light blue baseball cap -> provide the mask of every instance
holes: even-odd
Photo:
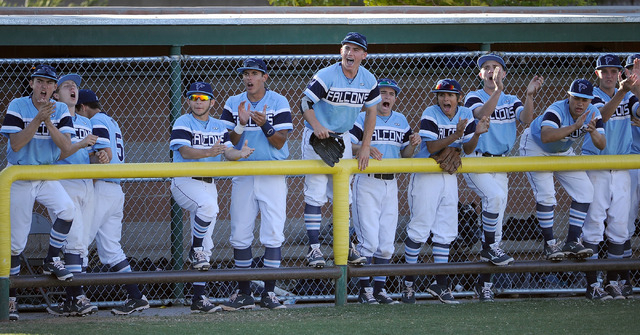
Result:
[[[57,82],[57,85],[59,85],[66,81],[72,80],[75,84],[76,82],[77,87],[80,87],[82,81],[80,75],[76,74],[68,74],[59,78]]]

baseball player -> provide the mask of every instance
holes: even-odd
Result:
[[[638,215],[638,210],[640,199],[640,177],[638,179],[639,169],[629,170],[630,174],[631,195],[630,198],[630,211],[628,225],[628,238],[624,245],[624,254],[623,258],[629,258],[632,256],[631,239],[634,235],[636,230],[636,219]],[[632,115],[632,137],[631,154],[640,154],[640,117],[636,111]],[[637,78],[640,78],[640,54],[636,53],[628,56],[626,60],[624,72],[625,78],[635,74]],[[624,279],[625,283],[622,286],[622,292],[625,297],[632,297],[632,292],[631,279],[630,276]],[[640,96],[640,85],[637,80],[635,85],[633,85],[631,91],[636,98]]]
[[[445,263],[449,261],[450,244],[457,237],[458,217],[458,188],[456,175],[445,173],[415,173],[411,175],[408,191],[411,219],[407,226],[407,237],[405,241],[405,259],[407,263],[416,264],[422,246],[432,233],[434,263]],[[415,157],[422,158],[433,157],[448,146],[460,149],[468,155],[475,149],[480,135],[487,132],[489,125],[489,117],[485,116],[476,123],[472,112],[468,107],[459,106],[462,102],[460,83],[453,79],[441,79],[431,92],[436,94],[438,104],[429,107],[423,112],[420,122],[420,135],[422,140],[419,151]],[[436,281],[426,290],[442,302],[449,304],[458,304],[451,292],[447,275],[435,275]],[[414,275],[405,276],[402,297],[403,303],[415,303],[414,286]]]
[[[211,84],[203,82],[196,82],[191,84],[186,95],[189,107],[188,113],[183,115],[176,120],[171,131],[170,148],[173,153],[173,162],[219,162],[223,155],[228,160],[236,160],[247,157],[254,151],[245,144],[240,151],[233,148],[225,124],[209,115],[210,109],[215,105]],[[217,189],[213,177],[177,177],[172,179],[171,186],[171,192],[174,199],[179,206],[190,212],[190,219],[192,234],[192,244],[189,255],[191,267],[197,270],[208,270],[211,253],[213,246],[212,235],[219,210],[217,199]],[[209,313],[220,311],[222,307],[213,305],[205,295],[206,282],[194,282],[191,313]]]
[[[48,65],[37,65],[30,76],[29,85],[33,91],[30,96],[17,98],[10,102],[0,132],[8,138],[7,153],[8,166],[15,165],[40,165],[55,164],[62,152],[70,150],[71,143],[70,139],[74,131],[72,119],[66,104],[53,101],[51,98],[57,87],[57,76],[56,69]],[[15,276],[20,274],[20,256],[26,245],[31,226],[33,208],[36,200],[55,213],[57,218],[53,223],[51,230],[48,251],[44,261],[43,270],[44,274],[52,274],[60,280],[72,280],[73,275],[64,265],[59,257],[61,250],[65,243],[75,215],[75,206],[59,181],[19,180],[12,183],[10,194],[11,254],[10,275]],[[16,300],[17,290],[13,287],[9,292],[9,320],[19,320]]]
[[[87,247],[84,243],[85,235],[84,230],[90,223],[93,218],[94,198],[93,179],[67,179],[59,181],[74,202],[76,214],[67,238],[67,243],[64,249],[64,256],[66,268],[72,273],[82,273],[83,258],[87,258]],[[92,125],[89,119],[74,112],[79,94],[78,90],[81,83],[81,77],[76,74],[67,74],[59,79],[57,83],[58,87],[53,96],[58,101],[66,104],[72,118],[76,135],[71,138],[71,152],[63,152],[57,164],[90,164],[90,154],[92,154],[92,147],[96,142],[97,136],[92,134]],[[46,309],[51,314],[61,316],[82,316],[97,312],[98,308],[85,296],[82,286],[66,286],[66,300],[57,306],[51,306]],[[50,210],[49,214],[54,222],[57,218],[56,214]]]
[[[568,257],[580,259],[591,257],[594,251],[582,245],[579,240],[586,215],[594,194],[593,186],[585,171],[560,171],[556,172],[528,172],[527,176],[533,189],[536,202],[536,212],[544,240],[544,254],[548,260],[557,261]],[[571,145],[581,137],[589,133],[594,146],[601,151],[606,145],[605,131],[600,111],[590,102],[593,98],[593,85],[585,79],[577,79],[572,83],[568,92],[569,98],[554,103],[532,122],[531,126],[523,131],[520,142],[520,156],[566,156],[575,155]],[[553,229],[554,221],[554,207],[556,202],[553,176],[555,175],[571,199],[568,235],[564,246],[560,248],[554,237]],[[589,286],[588,295],[595,299],[603,291],[600,287]]]
[[[221,120],[229,130],[232,143],[236,146],[244,140],[248,141],[248,145],[256,149],[254,154],[245,159],[253,161],[283,160],[288,158],[289,154],[287,142],[288,132],[293,129],[289,101],[283,96],[265,87],[269,76],[266,63],[262,59],[247,58],[237,70],[242,76],[245,92],[228,98],[223,109]],[[284,240],[284,226],[286,218],[286,204],[287,188],[285,175],[273,175],[271,176],[238,176],[233,178],[230,213],[231,217],[231,231],[230,242],[234,249],[235,268],[249,268],[252,263],[252,252],[253,232],[258,212],[261,212],[260,231],[260,243],[265,246],[264,257],[264,267],[279,268],[281,261],[281,246]],[[237,291],[221,306],[225,310],[249,309],[255,306],[251,293],[249,281],[239,281]],[[276,280],[266,280],[260,303],[261,307],[271,309],[286,308],[279,301],[274,292]]]
[[[586,172],[594,187],[594,198],[588,210],[583,229],[583,240],[584,246],[592,249],[594,254],[591,258],[598,259],[599,243],[603,241],[606,233],[608,249],[608,258],[622,258],[624,253],[624,244],[628,239],[628,217],[630,202],[630,175],[628,170],[595,170]],[[622,66],[618,57],[613,54],[605,54],[598,57],[595,72],[600,84],[594,88],[594,98],[591,103],[599,109],[603,119],[607,146],[602,150],[596,148],[590,136],[586,134],[581,153],[585,155],[625,155],[630,153],[632,140],[631,129],[631,113],[637,111],[639,99],[630,92],[632,86],[636,84],[637,78],[634,74],[620,82],[620,89],[617,89],[618,80],[621,76]],[[613,299],[624,299],[622,292],[622,287],[627,284],[628,270],[608,271],[605,290]],[[597,271],[588,271],[586,275],[587,285],[589,286],[597,282]],[[605,219],[607,224],[605,229]]]
[[[517,122],[527,125],[533,120],[534,102],[534,96],[537,90],[543,85],[544,77],[534,76],[527,87],[525,104],[517,96],[505,94],[503,81],[506,76],[506,68],[504,60],[496,54],[488,54],[480,57],[477,62],[480,71],[479,76],[483,82],[483,88],[479,90],[468,93],[465,99],[465,107],[470,108],[478,120],[486,116],[490,118],[491,125],[488,132],[479,138],[476,150],[468,156],[473,157],[503,157],[509,154],[514,145],[517,134]],[[510,264],[515,260],[500,248],[500,239],[504,214],[508,199],[508,180],[507,173],[470,173],[464,175],[468,187],[476,193],[482,200],[482,210],[483,240],[480,255],[481,260],[490,262],[495,265],[502,266]],[[491,274],[481,274],[475,286],[475,291],[481,301],[493,301]]]
[[[398,187],[394,174],[357,174],[354,180],[353,189],[353,222],[358,241],[358,252],[367,259],[367,264],[388,264],[394,252],[394,245],[398,216]],[[393,79],[378,79],[378,86],[382,101],[377,106],[376,126],[373,134],[371,151],[379,151],[383,158],[390,159],[404,157],[412,157],[416,147],[421,141],[419,134],[413,134],[405,116],[393,110],[396,99],[401,89]],[[386,276],[375,276],[373,288],[368,277],[360,277],[360,287],[359,302],[365,304],[394,304],[398,303],[389,296],[385,289]],[[362,141],[363,129],[366,113],[362,112],[357,118],[354,126],[350,131],[354,153],[358,150]]]
[[[124,201],[124,195],[119,179],[99,179],[94,181],[94,192],[95,206],[92,219],[85,231],[86,237],[85,242],[88,247],[95,239],[98,252],[101,263],[109,265],[111,272],[131,272],[130,264],[120,244],[121,239]],[[125,160],[124,143],[120,127],[114,119],[101,110],[101,105],[95,93],[88,89],[80,89],[77,107],[78,113],[90,119],[93,129],[93,134],[98,137],[94,146],[96,153],[95,163],[105,162],[109,164],[122,164]],[[124,284],[128,294],[128,298],[123,305],[112,309],[112,313],[116,315],[126,315],[137,311],[141,311],[150,307],[146,298],[140,291],[137,284]]]
[[[356,32],[349,32],[343,40],[340,52],[342,61],[322,69],[316,73],[304,92],[300,105],[305,123],[302,144],[302,159],[321,159],[309,142],[312,133],[320,139],[328,138],[330,132],[340,134],[344,140],[345,148],[342,158],[347,159],[352,158],[351,143],[347,133],[353,126],[356,118],[363,108],[366,112],[362,145],[358,155],[358,165],[360,170],[366,169],[371,153],[371,139],[375,126],[376,106],[381,100],[375,77],[360,64],[367,56],[367,41],[365,36]],[[305,200],[304,219],[310,246],[309,252],[306,257],[307,264],[312,267],[321,268],[326,264],[320,248],[319,233],[322,216],[321,209],[328,199],[333,197],[332,177],[328,175],[306,175],[304,188]],[[367,261],[351,245],[348,258],[349,264],[362,264]],[[381,159],[380,154],[374,152],[372,158]]]

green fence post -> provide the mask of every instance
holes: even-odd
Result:
[[[181,90],[182,86],[180,57],[181,55],[181,46],[172,46],[170,53],[171,58],[170,87],[170,110],[171,108],[170,121],[171,125],[181,116]],[[183,213],[182,209],[178,206],[172,198],[171,199],[171,256],[171,260],[172,270],[182,270],[183,266],[183,222],[182,224]],[[180,299],[184,297],[184,283],[172,283],[172,299]]]

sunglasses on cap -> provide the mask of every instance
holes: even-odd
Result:
[[[436,87],[435,89],[438,90],[444,90],[453,91],[457,91],[457,90],[453,84],[447,83],[439,83]]]
[[[193,94],[189,96],[189,100],[194,101],[199,101],[197,100],[204,101],[208,101],[212,98],[210,96],[202,94]]]

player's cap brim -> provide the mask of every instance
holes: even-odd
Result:
[[[81,84],[81,78],[79,75],[75,74],[67,74],[58,79],[57,84],[59,85],[65,82],[70,80],[74,82],[79,88]]]
[[[597,66],[596,69],[597,70],[604,68],[609,68],[609,67],[621,69],[624,67],[621,65],[600,65],[602,66]]]
[[[364,45],[360,43],[355,42],[355,41],[350,40],[348,41],[342,41],[341,43],[342,45],[347,44],[347,43],[356,45],[362,48],[366,51],[367,51],[367,46]]]
[[[435,89],[430,91],[432,92],[430,93],[449,93],[460,94],[460,92],[455,90],[447,90],[439,89]]]
[[[589,95],[568,91],[568,94],[577,97],[589,99],[593,99],[594,97],[593,95]]]
[[[241,68],[237,68],[237,72],[241,74],[246,70],[257,70],[262,72],[266,74],[267,72],[265,70],[258,67],[239,67]]]

